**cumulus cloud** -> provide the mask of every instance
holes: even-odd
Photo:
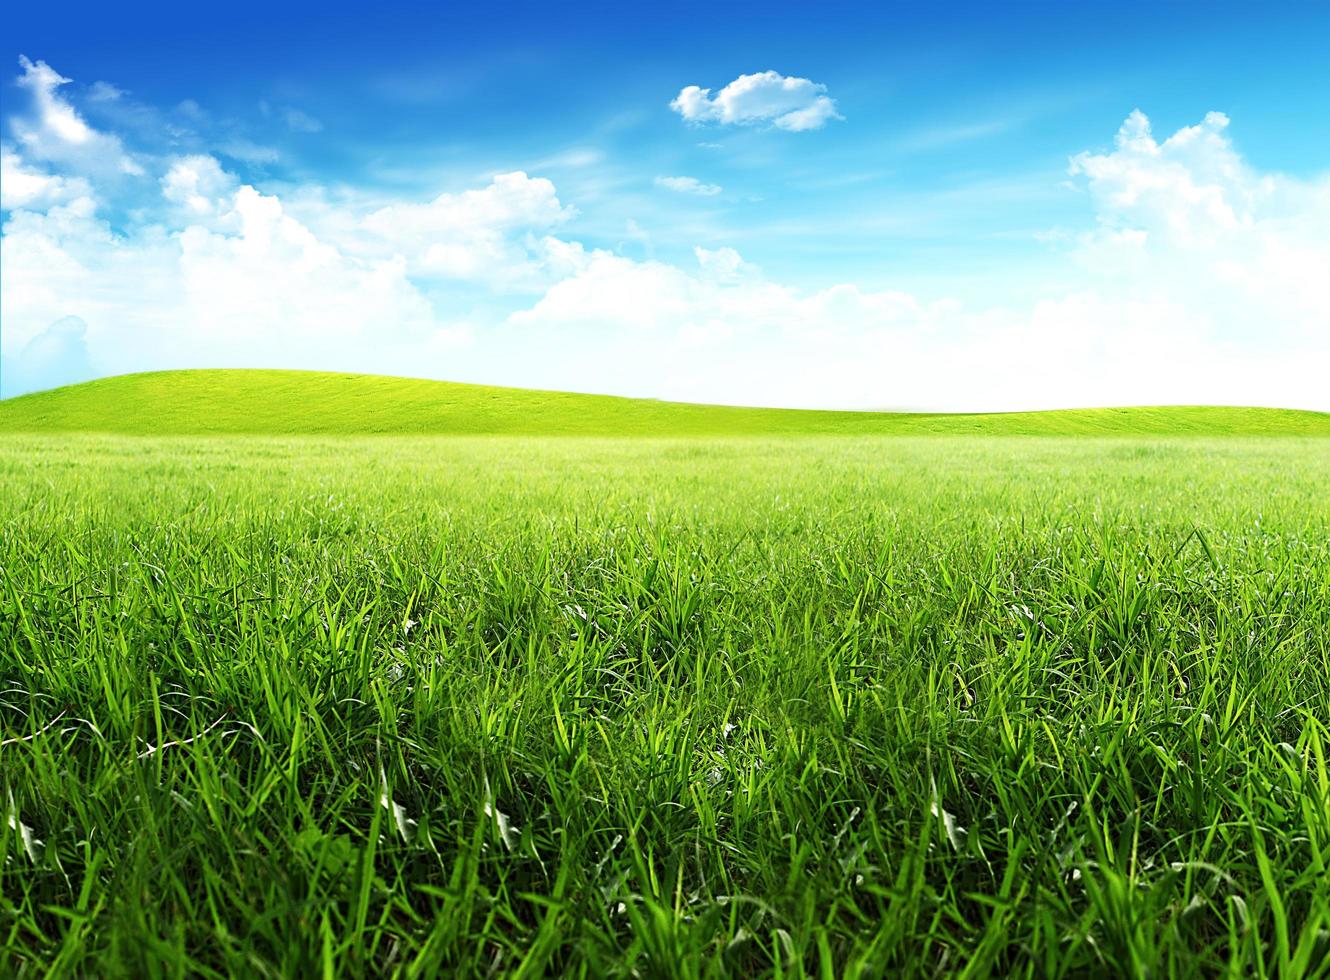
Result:
[[[375,344],[383,333],[428,332],[434,318],[428,304],[407,278],[403,261],[364,262],[348,257],[336,245],[322,240],[286,212],[280,200],[242,184],[229,201],[235,231],[221,232],[192,224],[177,235],[184,310],[195,329],[234,345],[318,345],[331,337],[342,343]]]
[[[37,208],[42,209],[90,194],[91,188],[87,181],[78,177],[66,177],[56,174],[52,174],[28,167],[20,154],[7,146],[0,144],[0,209]]]
[[[683,88],[669,106],[689,122],[748,125],[767,123],[781,129],[797,132],[822,128],[830,120],[841,119],[834,100],[825,94],[828,87],[805,78],[789,77],[769,71],[742,75],[725,86],[713,96],[710,89],[692,85]]]
[[[1098,229],[1080,238],[1074,256],[1092,284],[1103,290],[1138,300],[1168,301],[1209,322],[1216,337],[1226,341],[1245,340],[1273,347],[1285,344],[1326,343],[1330,328],[1330,179],[1304,180],[1253,171],[1227,136],[1228,118],[1213,111],[1198,125],[1185,127],[1160,142],[1153,136],[1148,119],[1137,110],[1123,123],[1111,152],[1078,154],[1071,160],[1070,174],[1082,178],[1095,206]]]
[[[526,364],[513,383],[740,404],[972,411],[1113,404],[1232,403],[1327,408],[1323,377],[1330,350],[1324,339],[1292,350],[1229,339],[1210,314],[1162,296],[1130,297],[1088,288],[1037,301],[1029,307],[970,309],[950,300],[925,301],[908,293],[843,284],[807,291],[772,281],[733,255],[720,265],[742,264],[739,271],[717,276],[716,257],[700,252],[694,269],[597,253],[580,273],[555,285],[532,307],[509,316],[507,326],[519,347],[558,337],[540,361]]]
[[[563,351],[528,372],[523,382],[548,386],[562,375],[567,383],[593,389],[597,347],[617,366],[611,390],[741,403],[866,406],[967,410],[1137,403],[1242,403],[1330,409],[1325,377],[1330,359],[1330,179],[1302,180],[1255,171],[1234,147],[1220,113],[1156,140],[1144,114],[1132,113],[1109,151],[1078,154],[1068,166],[1094,206],[1095,228],[1073,238],[1061,258],[1033,273],[1051,284],[1030,304],[981,309],[845,284],[805,291],[772,281],[730,249],[697,250],[695,269],[601,254],[508,322],[522,336],[558,335],[567,341]]]
[[[190,155],[174,159],[160,183],[165,200],[183,210],[190,218],[201,220],[216,217],[226,213],[238,182],[234,176],[224,171],[215,158],[207,155]]]
[[[1221,112],[1209,112],[1201,124],[1182,128],[1161,143],[1154,138],[1148,118],[1136,109],[1118,130],[1113,153],[1083,153],[1073,157],[1069,172],[1085,177],[1098,204],[1101,221],[1114,226],[1140,228],[1195,244],[1249,225],[1277,190],[1277,178],[1256,176],[1243,161],[1225,134],[1230,120]]]
[[[372,211],[362,223],[379,247],[402,256],[414,274],[452,279],[489,282],[497,285],[522,286],[570,271],[576,264],[579,249],[548,234],[575,216],[577,210],[560,202],[552,181],[520,171],[496,175],[486,187],[441,195],[426,204],[397,203]]]
[[[701,196],[716,196],[722,192],[722,188],[718,185],[706,183],[694,177],[688,176],[657,176],[653,183],[658,187],[679,193],[691,194]]]
[[[356,363],[405,364],[411,347],[436,347],[444,337],[464,338],[455,325],[443,321],[409,277],[402,259],[365,259],[321,238],[287,212],[279,199],[238,181],[207,157],[176,159],[162,179],[163,222],[120,233],[98,215],[94,201],[85,197],[41,211],[22,209],[12,212],[0,240],[6,274],[0,298],[6,360],[18,357],[51,321],[74,314],[86,322],[89,356],[103,373],[173,366],[320,366],[354,370]]]
[[[848,283],[802,289],[768,275],[730,247],[697,248],[687,261],[667,262],[584,246],[569,235],[577,212],[547,179],[518,171],[425,200],[388,199],[359,192],[261,186],[231,171],[210,152],[144,156],[131,208],[123,203],[123,173],[47,152],[51,145],[121,150],[114,134],[96,132],[57,105],[62,77],[29,61],[30,87],[50,98],[26,125],[41,138],[2,145],[4,208],[0,354],[5,361],[5,393],[97,374],[185,366],[272,366],[362,370],[709,401],[816,406],[987,409],[1160,402],[1243,402],[1330,409],[1325,379],[1330,353],[1330,181],[1259,172],[1239,154],[1219,113],[1162,138],[1135,112],[1108,149],[1076,155],[1068,165],[1091,210],[1088,230],[1063,236],[1059,250],[1023,270],[1028,301],[989,308]],[[776,120],[793,109],[747,110],[723,93],[703,96],[719,118]]]

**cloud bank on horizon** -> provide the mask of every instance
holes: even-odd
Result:
[[[572,180],[600,214],[622,202],[618,241],[594,226],[579,234],[583,202],[532,165],[416,193],[281,172],[280,156],[229,128],[205,127],[206,109],[187,100],[168,109],[134,102],[113,80],[81,87],[44,62],[23,57],[17,83],[29,96],[0,146],[4,276],[0,291],[4,396],[101,375],[173,367],[250,366],[351,370],[714,402],[798,406],[989,410],[1115,404],[1236,403],[1330,408],[1330,176],[1295,177],[1256,168],[1238,152],[1220,111],[1161,135],[1140,110],[1131,113],[1104,148],[1067,147],[1065,170],[1047,188],[1081,202],[1083,224],[1034,232],[1043,249],[1019,266],[999,299],[968,296],[965,268],[951,269],[927,291],[823,277],[813,284],[769,273],[702,224],[710,208],[726,204],[734,222],[761,197],[710,175],[641,173],[617,200],[592,182]],[[761,160],[771,141],[816,141],[825,127],[854,125],[824,83],[767,70],[740,75],[716,91],[690,84],[656,107],[684,141],[731,128],[749,143],[703,146]],[[308,140],[326,139],[332,127],[297,107],[265,103],[256,111]],[[701,231],[690,251],[664,258],[654,253],[656,228],[687,234],[693,220]],[[549,159],[550,172],[594,164],[599,151],[583,148]],[[835,211],[811,216],[831,240],[850,215]]]

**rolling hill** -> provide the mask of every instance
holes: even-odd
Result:
[[[980,414],[944,414],[831,411],[728,407],[366,375],[274,370],[188,370],[118,376],[0,401],[0,433],[89,432],[140,435],[265,434],[271,435],[470,434],[637,436],[828,434],[1154,435],[1330,435],[1330,413],[1243,407],[1145,407]]]

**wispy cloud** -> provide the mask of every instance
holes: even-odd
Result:
[[[323,123],[318,119],[299,109],[293,108],[286,108],[282,114],[287,126],[294,131],[308,134],[317,133],[323,130]]]
[[[279,119],[289,129],[294,132],[309,134],[321,132],[324,127],[322,121],[298,108],[290,106],[274,105],[263,99],[259,104],[260,112],[266,117]]]
[[[692,176],[657,176],[653,182],[658,187],[678,193],[690,194],[700,196],[715,196],[720,194],[723,188],[718,185],[706,183]]]
[[[999,135],[1014,128],[1021,120],[1005,118],[999,118],[974,122],[935,126],[908,133],[894,143],[896,149],[906,152],[923,152],[937,150]]]
[[[108,82],[102,81],[97,81],[89,88],[88,99],[94,102],[107,102],[119,100],[126,94],[124,90]]]
[[[21,73],[16,83],[31,92],[33,112],[27,116],[10,121],[27,156],[35,160],[106,174],[137,175],[143,172],[141,164],[127,152],[118,137],[97,131],[59,91],[71,80],[62,76],[43,61],[20,56]]]

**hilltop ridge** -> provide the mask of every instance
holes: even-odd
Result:
[[[286,370],[221,369],[154,372],[118,376],[0,400],[0,432],[90,432],[132,435],[373,435],[478,434],[628,436],[879,434],[1106,435],[1330,435],[1330,413],[1266,408],[1185,406],[1142,407],[975,414],[830,411],[720,406],[368,375]]]

